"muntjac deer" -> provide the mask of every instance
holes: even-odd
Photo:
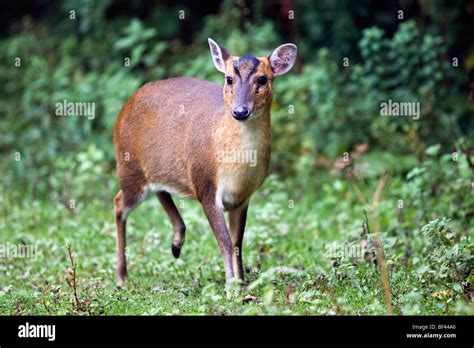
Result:
[[[170,194],[194,198],[201,203],[223,257],[226,281],[244,277],[242,262],[242,243],[250,197],[263,183],[269,167],[271,147],[270,110],[272,99],[272,84],[275,76],[283,74],[290,70],[296,59],[297,49],[294,44],[285,44],[275,49],[269,57],[258,57],[248,54],[241,57],[234,56],[211,39],[208,39],[214,66],[225,75],[224,87],[200,79],[180,77],[149,83],[143,86],[133,94],[120,111],[114,130],[114,140],[120,189],[115,198],[115,219],[117,230],[117,274],[119,287],[127,279],[126,254],[126,222],[128,214],[143,201],[149,192],[155,192],[171,221],[173,227],[172,254],[178,258],[185,239],[185,225]],[[227,228],[224,214],[228,211],[229,229]]]

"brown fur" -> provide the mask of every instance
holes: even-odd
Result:
[[[125,228],[127,215],[142,201],[150,190],[156,192],[172,222],[174,231],[173,254],[177,258],[184,241],[185,226],[169,193],[193,198],[201,202],[217,240],[223,256],[227,280],[235,276],[243,278],[241,248],[248,203],[251,196],[262,183],[268,172],[271,148],[270,109],[272,98],[272,85],[273,75],[267,58],[259,57],[260,62],[253,72],[243,65],[240,72],[248,79],[249,106],[255,114],[245,122],[238,122],[230,114],[237,87],[225,84],[224,93],[221,86],[194,78],[174,78],[146,84],[134,93],[120,111],[114,130],[114,142],[116,151],[117,169],[121,189],[115,200],[115,209],[117,228],[118,281],[121,285],[127,276],[125,253]],[[247,163],[227,163],[221,160],[220,153],[227,151],[247,151],[256,150],[258,164],[253,168]],[[229,56],[226,62],[226,76],[237,77],[232,64],[238,57]],[[264,86],[257,85],[256,80],[261,75],[268,77],[268,83]],[[222,211],[229,211],[230,233],[227,229]]]
[[[260,139],[257,150],[257,162],[263,165],[265,176],[268,169],[271,147],[270,118],[269,109],[263,110],[263,115],[248,124],[242,124],[234,120],[224,108],[221,86],[193,78],[174,78],[147,84],[138,90],[125,105],[119,115],[114,132],[117,166],[121,187],[125,197],[126,206],[133,206],[132,201],[141,194],[144,186],[151,183],[160,183],[173,189],[173,192],[202,201],[203,190],[201,184],[203,178],[211,181],[212,186],[217,186],[217,176],[220,171],[235,170],[242,178],[242,190],[239,194],[241,203],[260,185],[264,178],[264,174],[259,174],[257,182],[253,182],[255,172],[261,170],[260,164],[254,170],[244,163],[219,164],[217,151],[237,150],[246,146],[243,142],[242,133],[249,127],[256,128]],[[123,160],[128,152],[130,161]],[[267,103],[271,102],[271,95],[265,99]],[[262,108],[263,101],[259,101],[258,107]],[[265,93],[262,90],[254,95]]]

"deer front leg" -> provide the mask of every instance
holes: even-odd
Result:
[[[223,211],[216,204],[213,198],[215,196],[211,195],[206,199],[202,202],[203,208],[215,236],[222,255],[223,256],[226,280],[228,284],[234,276],[234,273],[232,265],[232,242],[226,224]]]
[[[242,245],[247,215],[248,204],[246,204],[234,210],[229,211],[229,219],[230,229],[232,244],[233,254],[232,252],[233,269],[235,273],[235,276],[243,280],[244,280],[244,274],[242,260]]]

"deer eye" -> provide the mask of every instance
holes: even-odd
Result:
[[[260,76],[259,78],[258,76],[257,83],[260,85],[265,85],[267,82],[267,77],[265,76]]]
[[[228,76],[226,77],[226,81],[228,85],[232,85],[233,81],[232,77]]]

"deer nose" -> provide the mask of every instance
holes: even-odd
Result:
[[[232,115],[236,120],[241,121],[242,121],[248,118],[250,114],[250,110],[245,106],[241,105],[238,105],[232,109]]]

